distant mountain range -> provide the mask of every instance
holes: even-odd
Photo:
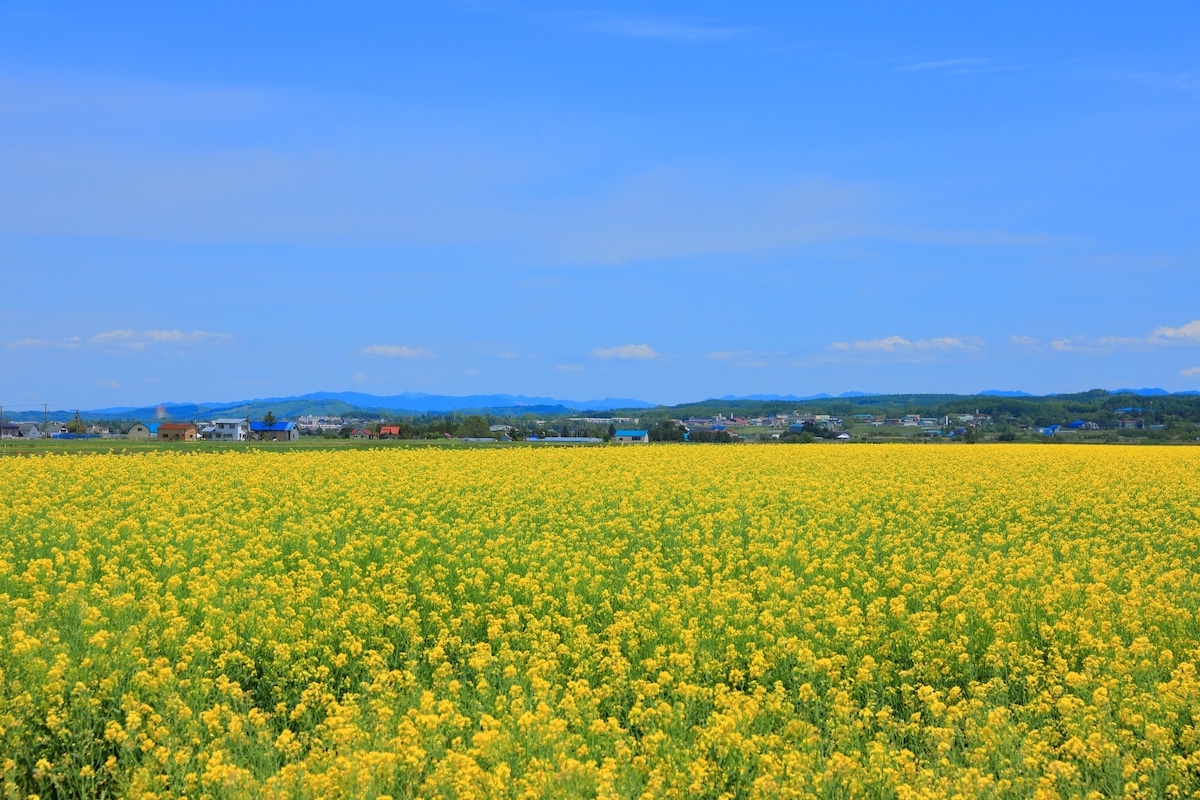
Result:
[[[387,413],[410,414],[478,413],[505,416],[532,414],[542,417],[565,416],[586,411],[600,413],[616,409],[629,410],[656,408],[656,404],[632,398],[605,398],[582,401],[564,400],[551,397],[498,394],[455,396],[415,393],[380,396],[357,392],[315,392],[298,396],[264,398],[231,402],[179,403],[168,402],[152,406],[120,406],[80,411],[81,416],[94,420],[153,420],[162,409],[169,419],[184,420],[209,419],[222,416],[260,418],[269,412],[282,419],[295,419],[301,416],[362,416]],[[772,394],[727,395],[698,403],[686,403],[676,407],[709,405],[715,402],[745,403],[766,402],[796,403],[827,400],[849,400],[877,404],[897,395],[851,391],[835,395],[820,393],[803,396]],[[937,395],[947,399],[961,397],[1035,398],[1040,397],[1024,391],[991,389],[972,395]],[[1173,394],[1160,388],[1115,389],[1106,394],[1157,397]],[[64,422],[72,418],[75,411],[57,410],[46,415],[52,420]],[[30,411],[19,416],[40,419],[42,415]],[[1200,395],[1198,391],[1181,391],[1175,395]],[[923,396],[932,403],[935,395]]]
[[[270,410],[278,417],[294,417],[307,415],[330,416],[345,416],[357,411],[427,413],[442,413],[458,411],[500,411],[520,413],[559,414],[575,411],[595,410],[653,408],[655,404],[631,398],[607,398],[579,401],[505,394],[454,396],[414,393],[380,396],[357,392],[315,392],[299,396],[266,398],[231,402],[177,403],[171,402],[145,407],[124,406],[95,409],[80,413],[90,418],[154,419],[160,407],[172,419],[191,419],[218,416],[260,416]],[[66,412],[55,412],[52,417],[57,419]]]
[[[879,393],[872,393],[853,391],[848,391],[835,396],[827,393],[821,393],[803,396],[771,394],[731,395],[723,396],[719,399],[727,401],[743,400],[800,402],[813,400],[830,399],[848,399],[852,398],[880,396]]]

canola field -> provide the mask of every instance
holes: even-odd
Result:
[[[1029,446],[664,446],[554,450],[530,448],[61,455],[0,461],[0,782],[3,797],[323,798],[328,797],[880,797],[1196,797],[1200,792],[1200,448]]]

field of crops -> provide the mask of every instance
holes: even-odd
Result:
[[[997,446],[687,446],[583,449],[389,450],[64,455],[0,460],[0,773],[4,796],[371,797],[983,797],[1196,796],[1200,788],[1200,448]]]

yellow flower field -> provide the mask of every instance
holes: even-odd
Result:
[[[4,797],[844,797],[1200,797],[1200,449],[1045,446],[681,446],[546,449],[527,448],[64,455],[0,460],[0,778]]]

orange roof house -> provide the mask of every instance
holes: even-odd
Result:
[[[160,441],[195,441],[197,437],[196,427],[188,423],[162,423],[158,425],[158,432],[157,439]]]

